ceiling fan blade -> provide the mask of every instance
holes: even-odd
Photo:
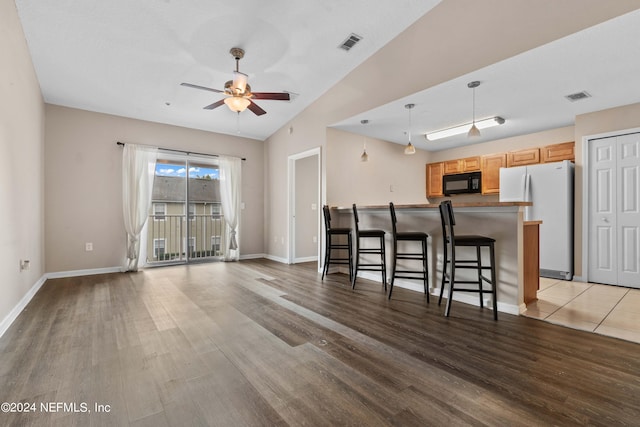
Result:
[[[210,110],[214,109],[224,104],[224,99],[221,100],[204,107],[203,108],[203,109]]]
[[[197,89],[205,90],[214,92],[218,93],[222,93],[223,91],[221,90],[210,88],[193,84],[182,82],[184,83],[181,83],[182,86],[189,87]]]
[[[264,110],[252,101],[250,99],[250,103],[248,107],[247,108],[252,111],[252,112],[258,116],[265,114],[266,114],[266,111]]]
[[[276,100],[282,100],[289,101],[290,99],[290,94],[285,92],[253,92],[251,96],[255,99]]]

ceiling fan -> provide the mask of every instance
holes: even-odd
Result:
[[[233,79],[226,82],[224,86],[224,90],[215,89],[188,83],[180,83],[183,86],[225,94],[225,98],[204,107],[204,109],[212,110],[220,106],[224,103],[233,111],[239,113],[248,108],[250,111],[259,116],[267,113],[266,111],[252,101],[253,99],[276,100],[290,101],[290,94],[286,92],[251,92],[251,88],[247,81],[249,75],[239,72],[239,60],[243,58],[245,53],[241,48],[234,47],[229,51],[236,61],[236,68]]]

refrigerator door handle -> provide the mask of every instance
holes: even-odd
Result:
[[[531,195],[531,186],[530,182],[531,180],[531,176],[528,172],[523,176],[524,182],[524,195],[523,200],[526,202],[530,202],[532,198]],[[524,214],[524,220],[529,221],[531,217],[531,206],[526,206]]]

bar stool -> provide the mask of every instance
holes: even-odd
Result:
[[[427,233],[415,231],[411,232],[397,232],[397,220],[394,205],[392,202],[389,204],[392,221],[393,239],[393,246],[394,254],[392,268],[392,275],[388,298],[391,298],[395,278],[400,278],[418,280],[422,280],[424,285],[424,291],[427,297],[429,303],[428,280],[427,243],[429,235]],[[422,270],[397,270],[396,268],[398,259],[413,260],[417,260],[422,261]],[[421,252],[398,252],[398,241],[417,242],[421,243]]]
[[[357,211],[356,204],[352,204],[355,223],[355,254],[355,267],[352,282],[352,289],[355,289],[358,271],[381,271],[382,275],[382,282],[386,291],[387,287],[386,278],[385,243],[385,230],[373,229],[359,230],[359,219]],[[360,263],[360,254],[375,254],[380,255],[380,263]],[[364,248],[360,246],[360,238],[373,238],[378,239],[379,244],[378,247],[370,248]]]
[[[344,265],[348,264],[349,268],[349,280],[352,281],[353,269],[352,244],[352,228],[331,228],[331,221],[330,210],[327,205],[323,205],[323,210],[325,226],[325,254],[324,265],[322,275],[322,281],[324,278],[325,274],[327,274],[330,264],[340,264]],[[347,257],[332,257],[332,250],[344,250],[348,253]],[[336,236],[346,236],[347,240],[347,243],[341,242],[334,242],[333,237]]]
[[[445,310],[445,316],[449,316],[452,299],[453,291],[475,292],[479,294],[481,309],[483,305],[483,294],[492,293],[494,320],[497,320],[497,304],[496,285],[495,254],[494,247],[495,239],[478,235],[464,235],[454,236],[455,219],[450,199],[440,203],[439,207],[442,225],[444,250],[443,261],[443,270],[440,294],[438,305],[441,305],[445,283],[449,283],[448,299]],[[478,280],[469,280],[461,281],[455,279],[456,269],[477,269]],[[476,258],[461,260],[456,258],[456,247],[476,247]],[[490,266],[482,266],[481,250],[484,246],[489,248]],[[457,284],[477,284],[479,288],[457,288]],[[491,270],[491,279],[487,278],[482,274],[483,270]],[[483,289],[483,281],[491,285],[491,289]],[[446,275],[447,265],[450,269],[450,274]],[[448,258],[448,246],[450,250],[450,258]]]

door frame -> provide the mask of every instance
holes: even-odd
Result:
[[[318,271],[320,271],[320,263],[321,243],[322,239],[320,238],[321,228],[320,208],[321,204],[321,147],[317,147],[299,153],[288,156],[288,189],[287,212],[288,245],[287,250],[287,263],[292,265],[295,261],[295,243],[296,235],[294,215],[295,211],[296,195],[295,183],[296,179],[295,162],[300,159],[317,156],[317,189],[318,198],[316,202],[317,210],[317,255]]]
[[[627,134],[640,133],[640,127],[635,128],[625,129],[590,135],[586,135],[582,137],[582,204],[582,269],[581,276],[576,278],[585,282],[589,282],[589,250],[590,246],[589,231],[589,222],[590,218],[589,205],[589,174],[590,170],[589,151],[589,140],[599,139],[622,136]]]

